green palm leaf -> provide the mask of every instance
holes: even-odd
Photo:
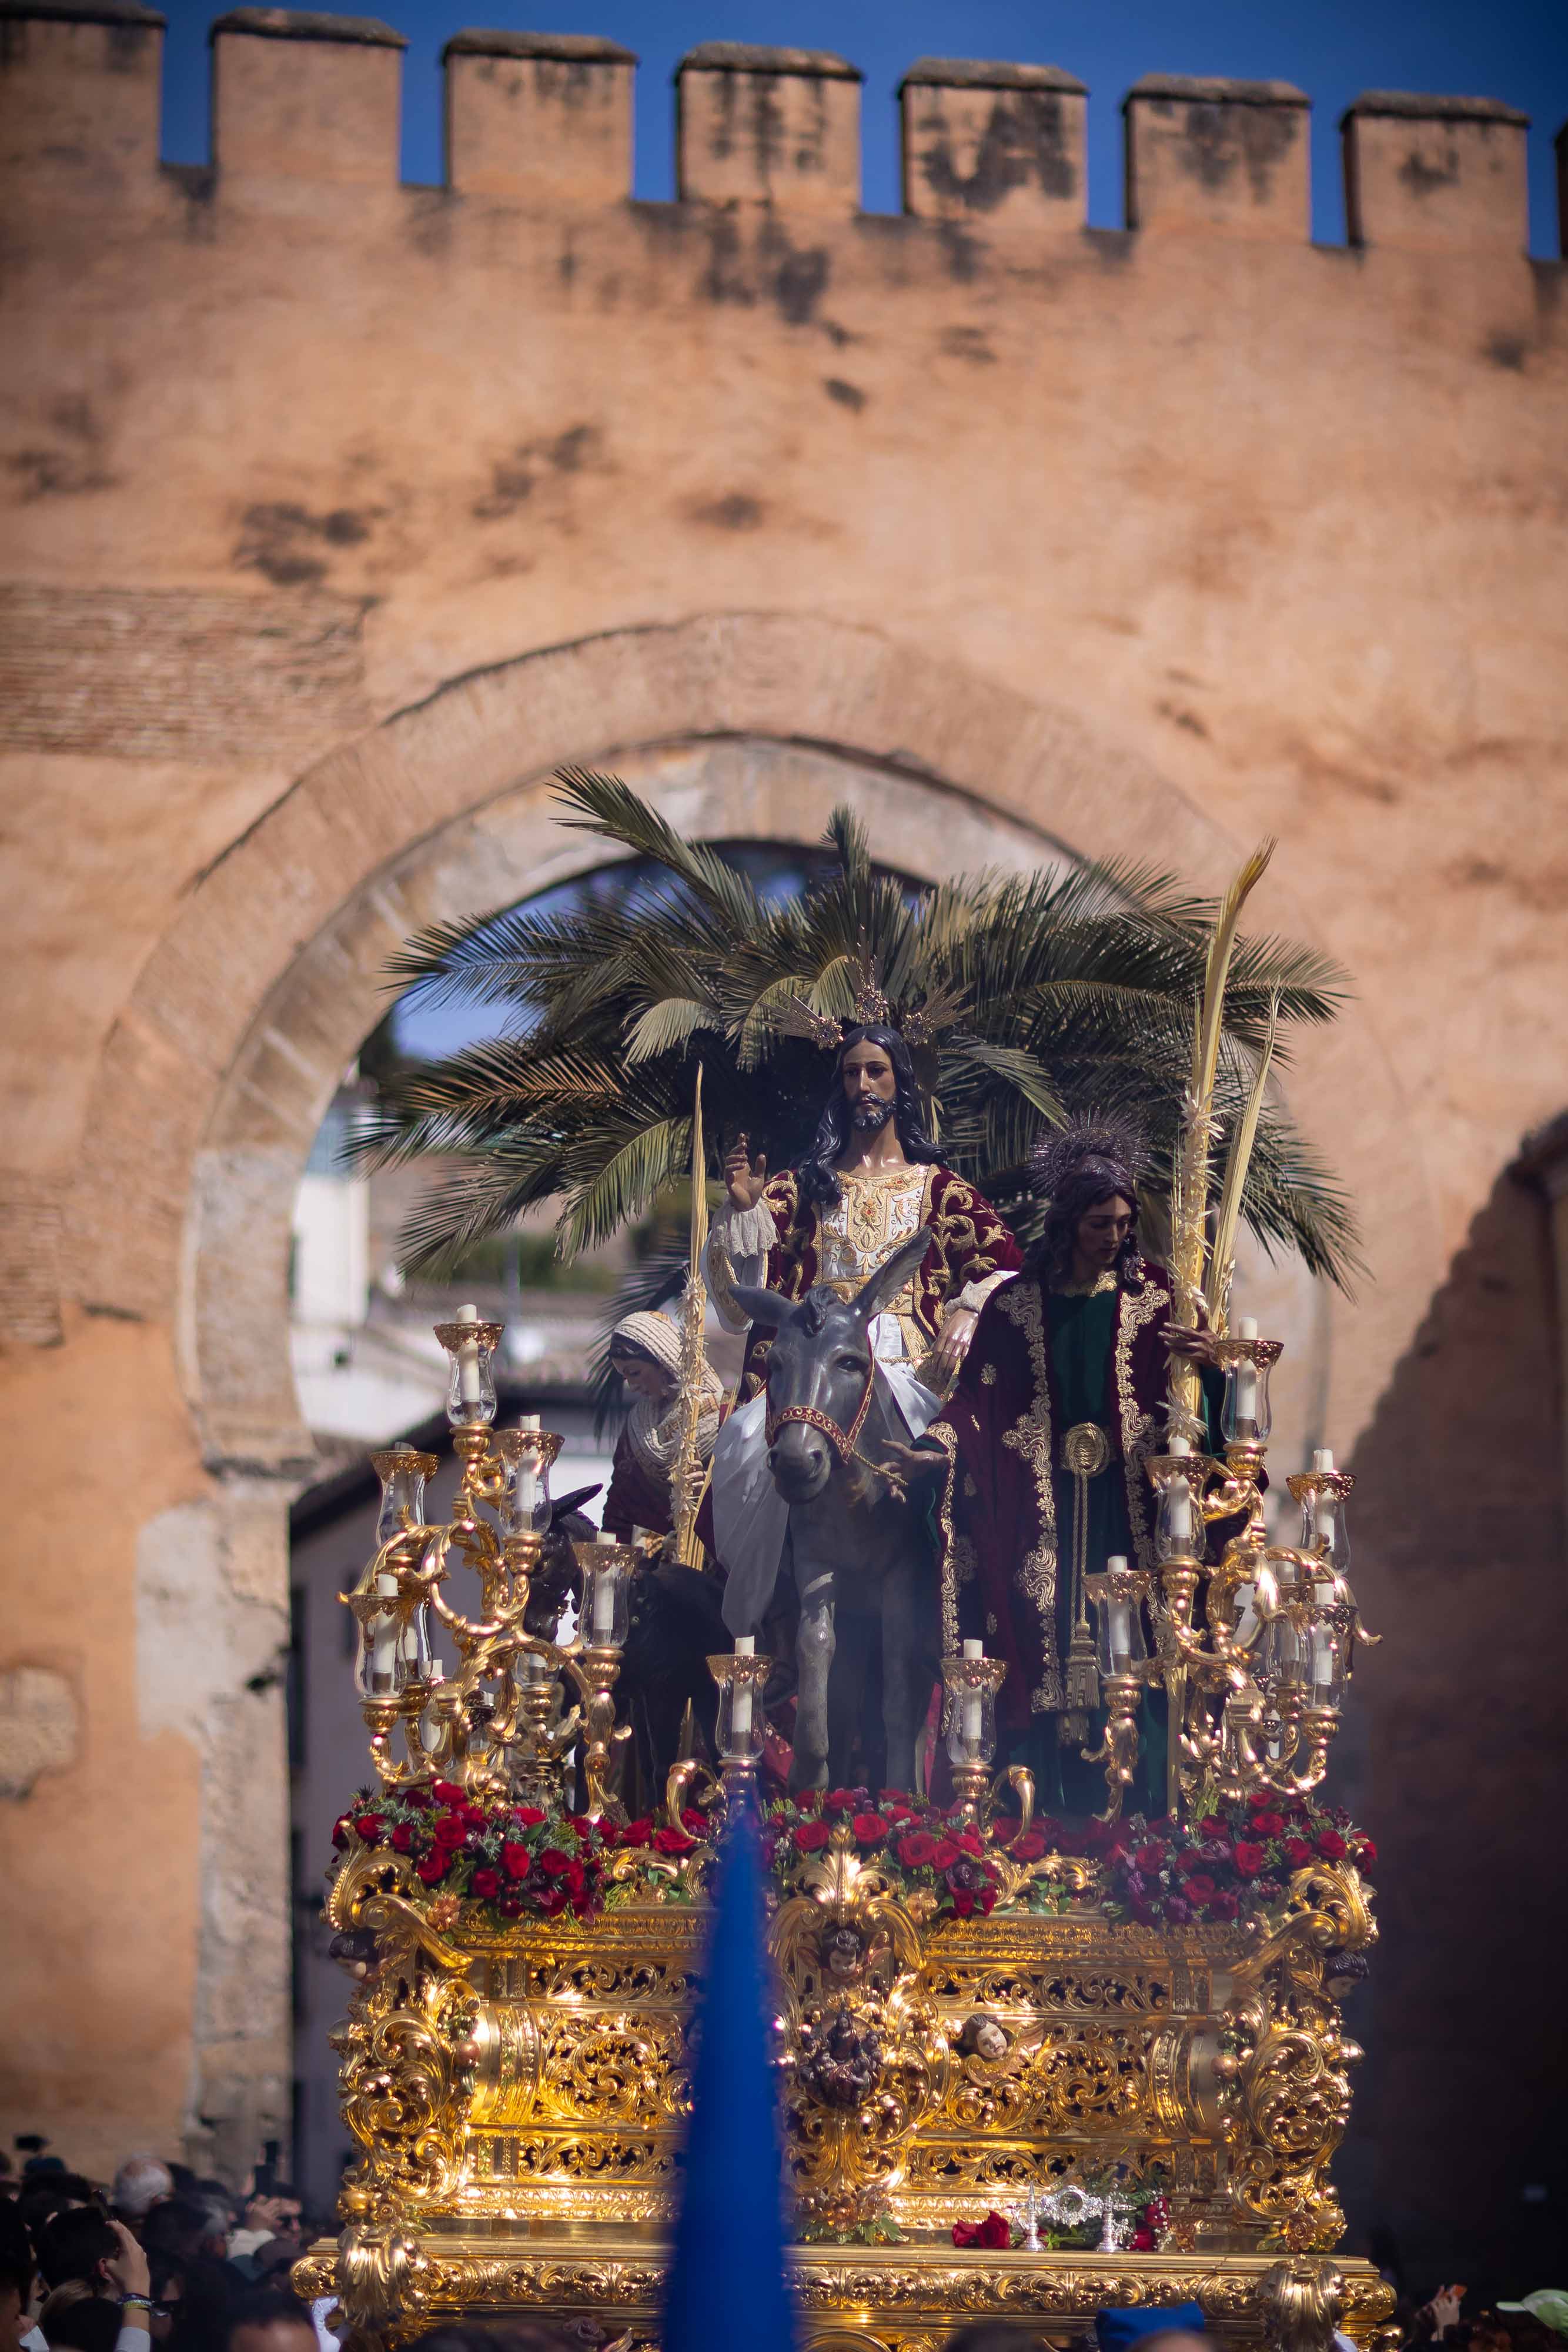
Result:
[[[1076,1113],[1116,1110],[1136,1119],[1148,1138],[1154,1193],[1169,1186],[1215,906],[1154,863],[1123,859],[961,876],[919,893],[875,866],[864,822],[842,807],[829,819],[829,870],[796,898],[769,902],[718,849],[686,839],[616,777],[565,769],[559,778],[562,822],[595,836],[607,856],[642,860],[622,898],[600,897],[565,914],[517,908],[423,929],[395,958],[390,974],[424,1000],[496,1007],[510,1034],[396,1076],[364,1127],[357,1150],[374,1164],[434,1159],[436,1172],[404,1235],[413,1264],[429,1267],[553,1199],[562,1255],[601,1244],[685,1172],[695,1063],[704,1060],[709,1176],[741,1129],[777,1168],[799,1157],[815,1126],[832,1064],[804,1031],[799,1007],[847,1023],[868,977],[904,1016],[928,1007],[935,1034],[916,1056],[949,1160],[1030,1230],[1040,1212],[1027,1192],[1026,1160],[1041,1133]],[[1291,1031],[1333,1021],[1348,993],[1343,973],[1313,949],[1256,934],[1237,939],[1214,1055],[1216,1118],[1228,1134],[1239,1124],[1272,1021],[1276,1074],[1287,1068]],[[1267,1251],[1295,1251],[1312,1270],[1344,1284],[1358,1263],[1351,1208],[1293,1128],[1272,1087],[1257,1117],[1239,1213]]]

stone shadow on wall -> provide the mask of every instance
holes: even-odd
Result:
[[[1560,1984],[1568,1939],[1568,1873],[1562,1861],[1568,1814],[1568,1752],[1563,1692],[1568,1637],[1559,1316],[1546,1205],[1534,1188],[1505,1172],[1480,1210],[1356,1450],[1352,1572],[1368,1626],[1386,1640],[1361,1660],[1366,1789],[1345,1793],[1378,1844],[1380,1943],[1351,2029],[1368,2046],[1340,2170],[1356,2250],[1396,2254],[1408,2283],[1428,2294],[1439,2279],[1465,2278],[1472,2294],[1524,2294],[1552,2273],[1568,2199],[1561,2117],[1568,2094],[1568,2039]]]

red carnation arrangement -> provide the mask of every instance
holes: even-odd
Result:
[[[412,1864],[416,1878],[429,1890],[480,1905],[502,1923],[526,1916],[591,1919],[602,1907],[607,1864],[620,1843],[639,1843],[611,1822],[497,1800],[476,1801],[454,1783],[438,1780],[426,1788],[358,1794],[336,1824],[332,1834],[340,1866],[354,1850],[385,1850]],[[677,1832],[686,1851],[695,1841]]]
[[[1291,1874],[1311,1865],[1350,1863],[1365,1876],[1377,1858],[1375,1847],[1341,1809],[1322,1806],[1313,1799],[1260,1792],[1245,1802],[1225,1804],[1186,1829],[1163,1818],[1151,1823],[1137,1815],[1123,1825],[1103,1853],[1110,1915],[1146,1925],[1225,1924],[1244,1916],[1265,1916],[1285,1901]]]

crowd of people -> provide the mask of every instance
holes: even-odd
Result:
[[[36,2153],[18,2169],[0,2152],[0,2352],[337,2352],[329,2299],[310,2307],[291,2291],[290,2270],[315,2231],[291,2188],[265,2178],[238,2198],[222,2182],[148,2155],[129,2156],[106,2186],[68,2169],[58,2158]],[[1568,2352],[1568,2294],[1547,2291],[1466,2315],[1464,2287],[1455,2285],[1400,2315],[1406,2352]],[[455,2325],[434,2327],[408,2352],[618,2352],[613,2340],[591,2323],[570,2329],[515,2316],[488,2326]],[[1208,2340],[1197,2309],[1102,2313],[1097,2352],[1204,2352]],[[1047,2352],[1048,2340],[982,2322],[949,2338],[947,2352]]]
[[[286,2185],[264,2185],[237,2200],[223,2183],[150,2156],[130,2156],[106,2185],[68,2169],[60,2159],[35,2154],[17,2170],[0,2155],[0,2352],[330,2352],[310,2312],[291,2292],[288,2273],[305,2242],[300,2200]]]

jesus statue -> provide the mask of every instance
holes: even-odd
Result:
[[[772,1177],[742,1134],[726,1159],[727,1201],[712,1221],[707,1270],[716,1309],[731,1329],[745,1330],[745,1321],[727,1309],[731,1279],[800,1300],[820,1284],[848,1300],[918,1230],[931,1235],[926,1253],[900,1293],[875,1318],[871,1336],[876,1364],[911,1441],[925,1432],[958,1372],[986,1300],[1021,1262],[1017,1244],[997,1213],[974,1188],[945,1165],[926,1126],[909,1047],[897,1029],[877,1023],[850,1028],[839,1046],[833,1080],[811,1148],[798,1166]],[[753,1328],[746,1349],[737,1407],[720,1430],[713,1453],[710,1513],[713,1548],[727,1573],[724,1617],[733,1633],[751,1633],[760,1624],[772,1595],[787,1530],[788,1508],[768,1471],[764,1388],[770,1333]]]

